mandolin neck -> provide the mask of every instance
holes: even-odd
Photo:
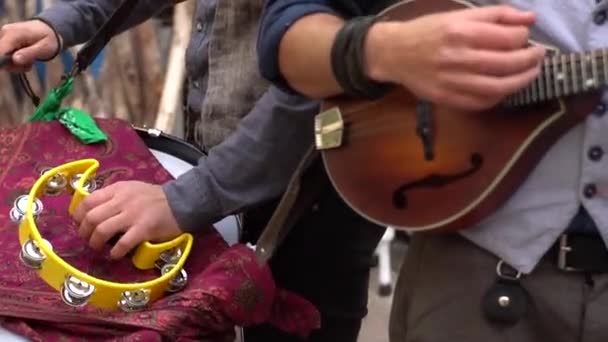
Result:
[[[595,90],[604,87],[608,84],[608,49],[599,49],[588,52],[570,53],[564,54],[558,53],[545,57],[542,66],[541,73],[530,85],[516,93],[506,98],[505,103],[508,106],[521,106],[538,103],[559,98],[564,96],[568,96]]]

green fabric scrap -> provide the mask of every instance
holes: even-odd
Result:
[[[28,122],[39,121],[50,121],[57,120],[62,124],[76,137],[85,144],[91,144],[105,141],[108,139],[104,132],[99,128],[93,118],[85,112],[71,107],[61,107],[62,100],[73,91],[74,77],[70,77],[60,86],[51,90],[47,97],[43,100],[29,119]]]

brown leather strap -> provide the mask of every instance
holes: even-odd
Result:
[[[258,240],[256,246],[256,256],[260,264],[266,263],[272,256],[277,248],[284,239],[297,220],[311,205],[323,188],[328,185],[327,179],[323,172],[323,166],[320,162],[315,165],[313,165],[318,159],[319,153],[313,144],[307,151],[291,178],[287,188],[273,214]]]

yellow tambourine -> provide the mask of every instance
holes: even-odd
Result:
[[[185,233],[170,241],[157,244],[145,242],[138,246],[131,257],[133,265],[139,269],[148,270],[156,267],[160,270],[161,276],[150,281],[138,283],[118,283],[102,280],[80,271],[66,262],[55,253],[50,242],[42,238],[34,220],[42,210],[42,202],[38,199],[45,194],[57,194],[68,186],[73,196],[68,210],[72,215],[78,204],[95,188],[94,176],[100,164],[96,159],[84,159],[65,164],[43,172],[41,176],[36,182],[28,195],[17,199],[10,216],[19,223],[19,238],[21,246],[20,258],[26,266],[35,269],[43,280],[59,292],[64,303],[71,306],[80,307],[88,304],[105,309],[121,309],[128,312],[136,311],[144,308],[167,292],[179,291],[186,285],[187,275],[183,267],[192,247],[193,239],[191,234]]]

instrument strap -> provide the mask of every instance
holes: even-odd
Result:
[[[115,10],[108,20],[95,34],[92,39],[87,42],[79,51],[76,56],[74,64],[70,74],[63,77],[65,79],[76,76],[89,67],[101,51],[118,31],[120,24],[126,21],[138,1],[139,0],[124,0],[120,6]],[[34,107],[38,107],[41,101],[39,96],[35,94],[25,73],[21,72],[19,78],[20,83],[27,96],[32,100]],[[0,57],[0,67],[12,61],[12,52]],[[49,25],[52,25],[44,20],[40,19]]]
[[[323,163],[318,160],[320,154],[313,144],[307,151],[292,176],[286,190],[268,223],[257,241],[255,253],[260,264],[266,263],[270,259],[277,248],[282,242],[295,223],[301,216],[305,210],[308,210],[318,195],[329,183],[327,178],[324,172]]]
[[[101,51],[107,44],[119,31],[123,23],[127,21],[135,6],[139,0],[124,0],[120,6],[116,9],[110,17],[88,42],[78,51],[71,75],[74,76],[87,69]]]

